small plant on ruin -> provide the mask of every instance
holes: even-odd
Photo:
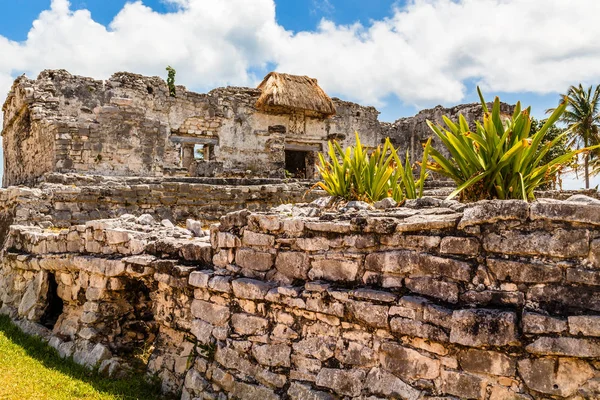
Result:
[[[415,179],[412,166],[407,152],[404,165],[388,137],[382,146],[379,146],[369,153],[361,143],[358,133],[356,133],[356,145],[343,150],[337,141],[329,141],[328,159],[320,153],[317,167],[322,180],[315,185],[326,191],[329,195],[343,198],[347,200],[359,200],[369,202],[374,202],[390,196],[399,203],[408,198],[412,199],[423,196],[423,183],[427,177],[425,168],[421,168],[419,179]],[[424,153],[423,162],[427,160],[428,145]]]
[[[171,97],[175,97],[176,96],[176,92],[175,81],[176,70],[170,66],[166,67],[166,69],[168,71],[167,84],[169,89],[169,93]]]
[[[433,162],[426,163],[428,169],[453,179],[457,185],[457,189],[450,194],[449,199],[459,195],[463,201],[475,201],[485,199],[515,199],[530,200],[534,199],[534,190],[540,186],[552,181],[562,168],[567,167],[578,154],[593,149],[593,147],[567,152],[549,160],[543,159],[554,147],[559,145],[568,131],[558,135],[551,141],[545,140],[549,128],[560,118],[567,106],[566,100],[558,106],[537,132],[530,132],[532,121],[529,108],[522,110],[519,101],[512,116],[502,115],[500,111],[500,99],[496,97],[491,112],[488,108],[479,88],[477,88],[484,112],[483,123],[477,122],[475,132],[471,131],[466,119],[460,114],[458,124],[444,116],[445,128],[427,121],[428,125],[449,151],[451,157],[447,158],[428,145]]]

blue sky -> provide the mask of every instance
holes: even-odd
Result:
[[[64,68],[75,74],[104,78],[120,70],[163,76],[166,64],[177,68],[177,82],[197,91],[206,91],[222,85],[255,86],[269,70],[314,76],[330,95],[376,107],[381,112],[380,120],[389,122],[439,104],[446,106],[477,101],[476,86],[481,86],[488,101],[498,94],[504,102],[513,103],[519,100],[532,107],[534,117],[544,117],[544,110],[557,104],[559,97],[571,84],[600,84],[600,25],[596,20],[600,12],[600,1],[594,0],[393,0],[148,0],[127,2],[122,0],[0,0],[0,92],[7,91],[13,79],[23,73],[33,77],[45,68]]]

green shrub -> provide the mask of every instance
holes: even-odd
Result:
[[[483,123],[477,122],[475,132],[471,131],[464,117],[461,114],[457,125],[444,116],[445,128],[427,121],[429,126],[449,151],[451,158],[447,158],[431,147],[429,152],[434,162],[427,163],[427,168],[450,178],[456,182],[457,188],[448,198],[452,198],[459,194],[463,201],[475,201],[485,199],[514,199],[533,200],[535,188],[552,181],[560,170],[571,162],[576,155],[591,148],[567,152],[550,160],[544,160],[545,156],[559,144],[568,131],[558,135],[552,141],[545,141],[548,130],[559,118],[567,106],[566,101],[560,104],[537,132],[530,132],[532,121],[529,108],[522,111],[519,101],[512,116],[505,116],[500,114],[500,101],[497,96],[490,112],[478,87],[478,92],[484,112]]]
[[[369,202],[374,202],[390,196],[399,203],[408,198],[412,199],[423,196],[423,184],[427,176],[425,168],[421,168],[419,179],[415,180],[409,156],[407,151],[404,167],[390,140],[386,138],[385,143],[369,153],[361,143],[357,132],[356,134],[356,145],[343,150],[337,141],[329,141],[328,161],[320,152],[317,168],[321,176],[322,181],[318,182],[314,187],[320,187],[330,195],[339,197],[349,200],[357,200]],[[427,146],[423,159],[424,163],[427,159]]]
[[[176,70],[170,66],[167,66],[166,69],[168,73],[167,82],[168,87],[169,89],[169,93],[171,97],[175,97],[176,95],[176,89],[175,82]]]

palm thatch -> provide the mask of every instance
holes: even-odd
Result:
[[[281,109],[288,109],[303,110],[316,113],[322,116],[330,116],[336,113],[335,107],[331,99],[318,85],[316,79],[305,76],[301,76],[272,72],[266,76],[258,87],[262,92],[256,104],[256,108],[266,111],[271,111]]]

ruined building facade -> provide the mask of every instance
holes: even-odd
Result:
[[[276,73],[269,74],[258,88],[227,87],[213,90],[206,94],[193,93],[178,85],[175,96],[170,96],[169,89],[163,79],[127,73],[117,73],[106,81],[72,75],[63,70],[43,71],[35,81],[22,76],[16,80],[3,107],[4,186],[34,182],[47,172],[73,172],[93,175],[157,177],[170,176],[233,177],[314,178],[317,152],[327,151],[327,140],[336,139],[345,147],[354,143],[354,132],[359,132],[364,145],[374,148],[388,136],[400,148],[402,155],[407,148],[414,160],[422,155],[421,144],[432,135],[425,119],[441,122],[441,115],[457,116],[460,111],[471,121],[481,117],[481,105],[472,104],[446,109],[439,107],[421,112],[415,117],[400,119],[392,124],[379,122],[377,109],[328,97],[312,78]]]

